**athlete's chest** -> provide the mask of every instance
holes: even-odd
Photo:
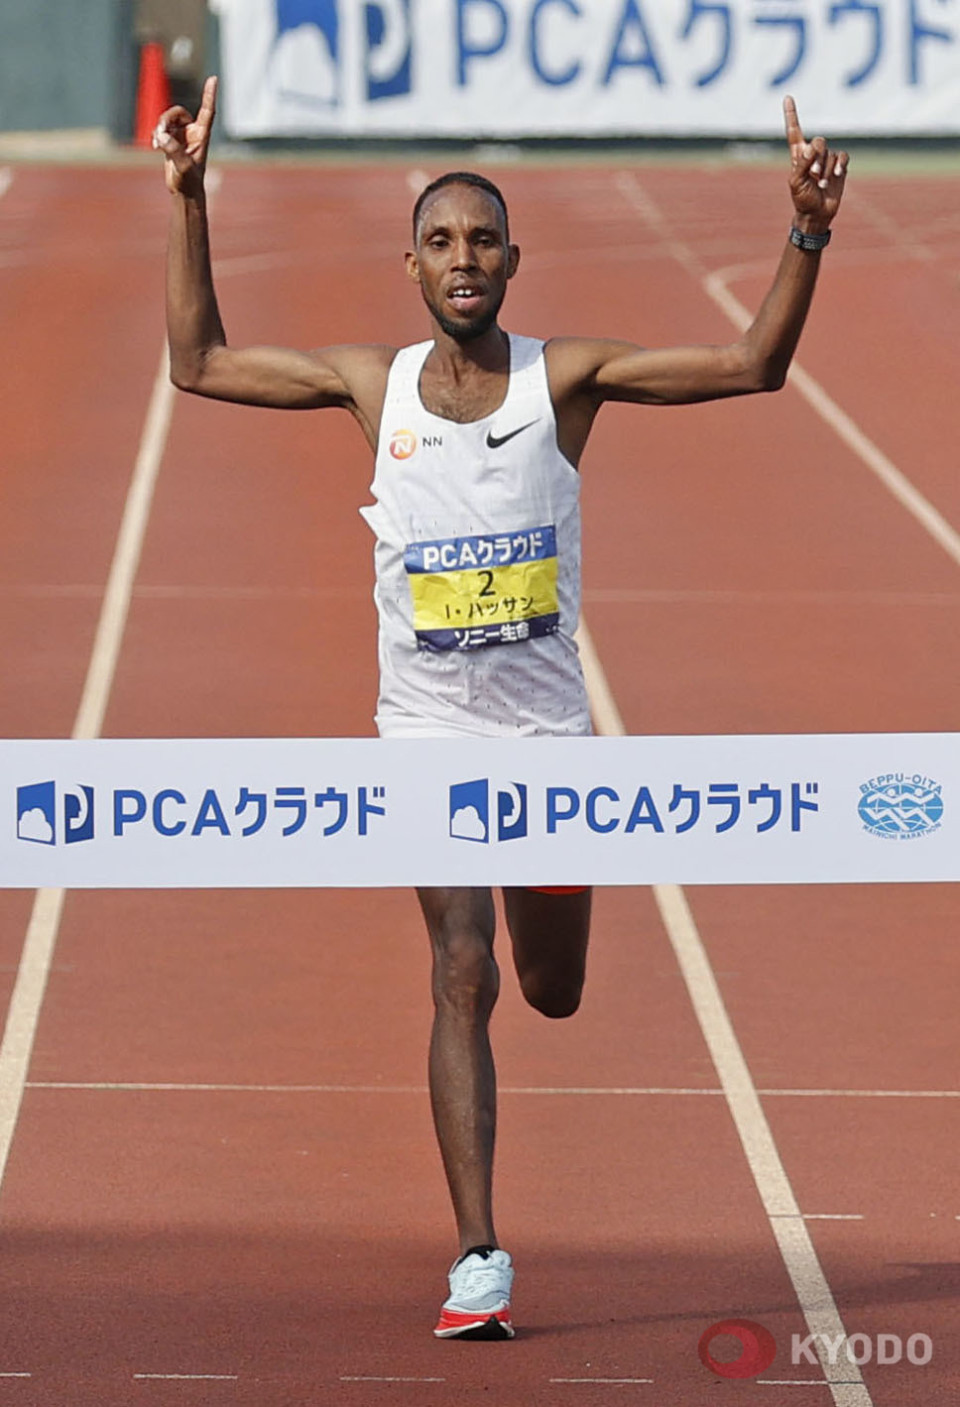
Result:
[[[431,415],[460,424],[483,420],[491,416],[505,403],[509,388],[509,374],[493,373],[460,381],[455,381],[429,373],[425,367],[419,378],[419,399],[424,409]]]

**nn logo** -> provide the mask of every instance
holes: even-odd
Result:
[[[492,840],[505,841],[525,837],[527,833],[527,788],[525,784],[511,783],[501,789],[492,789],[488,778],[451,785],[449,793],[450,836],[457,839],[488,843]]]
[[[63,789],[61,809],[58,816],[57,789],[54,781],[47,781],[17,788],[17,836],[20,840],[49,845],[58,844],[58,819],[62,824],[62,835],[64,843],[68,844],[94,839],[94,789],[90,786],[79,786],[71,790]]]

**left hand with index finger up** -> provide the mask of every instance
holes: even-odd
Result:
[[[839,208],[849,161],[846,151],[831,152],[824,137],[817,137],[808,143],[803,135],[793,98],[787,95],[783,103],[787,139],[791,160],[789,183],[795,210],[795,225],[805,233],[820,233],[828,229]]]

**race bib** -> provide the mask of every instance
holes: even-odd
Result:
[[[412,543],[405,549],[404,562],[411,588],[416,638],[420,649],[434,651],[465,650],[516,642],[557,632],[559,620],[555,526],[550,525],[507,534],[470,536]]]

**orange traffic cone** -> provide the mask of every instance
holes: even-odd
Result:
[[[154,130],[161,115],[171,104],[170,83],[165,69],[163,46],[160,42],[152,41],[144,44],[141,49],[135,119],[134,144],[140,147],[150,147]]]

